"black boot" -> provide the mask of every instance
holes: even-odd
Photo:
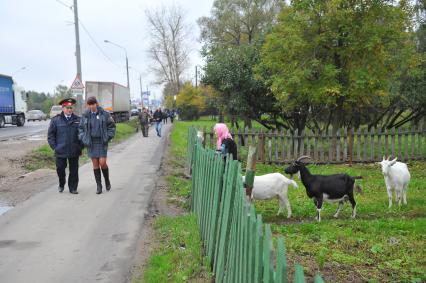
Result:
[[[104,178],[107,192],[108,191],[111,189],[111,186],[109,178],[109,169],[108,167],[103,169],[102,170],[102,171]]]
[[[100,194],[102,193],[102,189],[101,174],[101,169],[94,169],[94,173],[97,186],[97,189],[96,194]]]

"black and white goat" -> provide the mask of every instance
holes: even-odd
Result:
[[[352,177],[346,174],[324,175],[312,175],[305,166],[304,159],[311,158],[308,156],[301,156],[288,167],[284,170],[286,174],[292,175],[300,171],[301,180],[305,187],[308,197],[313,199],[317,209],[317,220],[321,221],[320,211],[321,212],[323,201],[332,202],[338,202],[339,204],[338,208],[334,216],[337,218],[344,202],[348,200],[352,206],[352,218],[356,218],[356,204],[353,191],[355,186],[355,179],[360,179],[363,178],[359,176],[355,177]],[[360,190],[359,186],[356,188]]]

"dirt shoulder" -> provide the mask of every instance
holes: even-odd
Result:
[[[31,172],[25,170],[24,165],[27,158],[32,152],[32,151],[46,143],[46,135],[41,135],[36,137],[12,139],[0,142],[0,201],[1,205],[14,206],[36,194],[55,184],[56,180],[56,171],[49,169],[42,169]]]
[[[167,149],[163,156],[160,168],[157,173],[158,177],[155,188],[151,196],[151,200],[149,209],[149,213],[145,217],[145,227],[143,233],[140,237],[140,240],[138,246],[138,253],[135,259],[134,267],[131,271],[130,277],[132,278],[132,282],[143,274],[144,269],[147,264],[147,262],[153,251],[158,245],[158,243],[154,236],[154,232],[153,225],[157,217],[161,215],[168,216],[177,216],[185,214],[185,210],[172,203],[170,198],[168,185],[166,178],[172,169],[169,162],[171,158],[170,149],[170,136],[167,136]]]

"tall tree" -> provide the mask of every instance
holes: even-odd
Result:
[[[352,1],[338,0],[293,0],[292,6],[285,8],[279,18],[279,23],[267,37],[262,53],[262,62],[258,67],[258,73],[264,77],[284,111],[295,111],[311,117],[319,114],[325,124],[332,123],[334,131],[341,126],[354,125],[359,119],[360,112],[371,107],[376,107],[386,103],[391,93],[399,89],[398,79],[404,71],[418,64],[412,38],[411,6],[405,0],[396,4],[392,1],[382,0],[372,1],[356,0]],[[300,107],[308,105],[308,109]]]
[[[155,10],[147,10],[146,15],[150,28],[151,42],[149,52],[151,58],[153,62],[150,67],[156,76],[156,83],[161,84],[166,83],[171,87],[175,96],[180,90],[182,82],[182,77],[184,72],[188,66],[189,56],[190,32],[189,27],[185,22],[185,14],[183,10],[175,5],[168,8],[162,7]]]
[[[261,115],[259,111],[266,109],[271,110],[270,103],[271,99],[267,97],[267,88],[265,88],[261,79],[255,79],[252,70],[259,58],[258,46],[265,32],[271,27],[281,6],[282,1],[272,0],[215,0],[213,6],[210,17],[203,17],[198,20],[201,31],[201,39],[204,44],[202,53],[206,59],[207,63],[204,69],[203,83],[213,86],[220,94],[220,109],[231,116],[231,120],[236,120],[237,115],[245,120],[247,126],[251,126],[250,119],[260,120]],[[268,104],[260,104],[264,102]]]

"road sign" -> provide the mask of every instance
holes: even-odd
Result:
[[[84,91],[83,89],[71,89],[73,88],[70,89],[72,94],[75,95],[83,95]]]
[[[72,90],[80,90],[80,92],[82,92],[84,88],[84,84],[81,81],[81,80],[78,75],[77,75],[74,80],[70,88]]]

